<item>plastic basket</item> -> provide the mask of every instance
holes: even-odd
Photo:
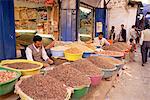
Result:
[[[94,53],[88,52],[84,52],[82,57],[85,58],[92,56],[90,55]]]
[[[71,97],[74,99],[79,99],[88,93],[89,87],[90,86],[83,86],[85,87],[75,88],[74,87],[74,92]]]
[[[16,71],[5,68],[0,67],[0,71],[5,70],[3,71],[7,71],[16,72],[17,73],[17,77],[13,79],[3,83],[0,83],[0,95],[4,95],[11,92],[12,91],[13,91],[15,84],[20,76],[21,76],[21,72]]]
[[[22,100],[32,100],[34,99],[28,96],[28,95],[23,92],[19,86],[21,84],[22,80],[27,78],[31,77],[30,75],[29,77],[25,77],[21,79],[21,80],[16,83],[15,88],[15,93],[18,94],[21,99]],[[72,92],[72,89],[68,88],[67,89],[67,94],[65,99],[63,100],[70,100]]]
[[[112,77],[116,71],[117,69],[117,67],[116,67],[112,69],[102,69],[102,70],[104,73],[103,77],[104,79],[107,78]]]
[[[79,54],[73,54],[65,52],[64,52],[66,60],[71,61],[75,61],[81,59],[82,59],[82,57],[83,53]]]
[[[64,51],[61,51],[51,50],[52,57],[58,58],[59,57],[64,57]]]
[[[104,72],[101,71],[100,75],[98,76],[92,76],[90,77],[91,81],[91,86],[95,86],[99,85],[103,77],[104,73]]]
[[[28,75],[32,75],[40,73],[40,70],[43,66],[43,64],[39,62],[29,60],[17,59],[15,60],[5,60],[0,63],[1,66],[5,68],[12,69],[10,70],[20,71],[21,72],[23,76]],[[6,66],[2,66],[5,64],[17,63],[18,62],[27,62],[28,63],[35,64],[39,65],[39,67],[31,69],[24,70],[11,68]]]

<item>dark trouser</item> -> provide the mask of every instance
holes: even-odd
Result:
[[[139,37],[138,36],[135,40],[137,45],[139,42]]]
[[[141,47],[142,60],[142,62],[143,64],[147,62],[147,56],[148,50],[150,47],[150,41],[143,41],[143,45]]]

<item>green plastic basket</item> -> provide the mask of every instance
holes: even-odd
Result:
[[[3,83],[0,83],[0,96],[3,95],[7,94],[8,93],[9,93],[14,90],[15,83],[16,83],[18,79],[21,75],[21,72],[15,71],[5,68],[0,67],[0,71],[5,70],[3,71],[7,71],[16,72],[17,73],[17,77],[13,79]]]
[[[74,93],[72,95],[72,99],[80,99],[80,98],[88,93],[89,87],[88,86],[86,87],[81,88],[77,89],[74,89]]]

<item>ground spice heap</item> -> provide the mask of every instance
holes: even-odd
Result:
[[[96,56],[90,56],[92,57],[88,57],[87,59],[92,62],[92,63],[96,65],[100,68],[107,69],[111,69],[115,68],[115,66],[107,61],[103,59],[100,58],[102,57]]]
[[[69,64],[65,64],[65,65],[62,64],[58,66],[52,70],[48,71],[47,75],[49,75],[57,79],[62,82],[67,86],[75,88],[76,87],[85,86],[90,85],[90,80],[87,76],[76,69],[71,67]]]
[[[72,67],[87,75],[90,76],[99,76],[101,72],[101,69],[99,68],[91,62],[89,60],[85,59],[82,59],[71,63],[71,67]]]
[[[38,74],[39,75],[35,75],[29,78],[23,80],[19,86],[24,93],[35,100],[64,100],[66,98],[67,94],[66,86],[65,88],[63,85],[63,83],[62,83],[48,75],[44,75]]]
[[[41,66],[39,65],[25,62],[17,62],[15,63],[4,64],[3,66],[5,66],[16,69],[23,69],[23,70],[37,68]]]

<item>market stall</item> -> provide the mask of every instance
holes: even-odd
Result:
[[[54,0],[36,1],[32,0],[15,0],[14,3],[14,5],[15,25],[17,50],[23,49],[22,48],[22,46],[26,47],[28,45],[32,43],[32,39],[35,34],[39,34],[42,38],[43,36],[44,46],[48,45],[51,41],[55,39],[58,40],[59,34],[58,30],[59,16],[59,6],[57,0],[54,1]]]
[[[54,64],[48,67],[44,68],[42,63],[28,60],[17,59],[11,60],[5,60],[0,63],[1,69],[7,71],[0,71],[0,77],[2,77],[6,80],[0,80],[0,90],[4,85],[8,85],[9,91],[5,92],[4,90],[0,91],[1,98],[10,98],[6,94],[13,92],[12,94],[19,98],[27,100],[32,100],[36,99],[43,100],[47,99],[58,100],[83,99],[91,90],[93,88],[101,87],[102,81],[104,85],[107,80],[113,81],[117,74],[120,69],[121,71],[124,64],[122,60],[125,52],[128,52],[129,46],[124,43],[115,43],[108,46],[103,47],[99,46],[99,48],[93,43],[87,43],[79,41],[77,42],[71,42],[57,41],[52,49],[51,47],[52,59],[54,60]],[[17,43],[18,49],[22,49],[20,47],[24,46],[24,47],[32,43],[32,37],[36,34],[34,34],[36,30],[39,36],[51,38],[49,36],[55,36],[57,31],[57,27],[58,23],[57,16],[55,9],[57,5],[57,3],[50,6],[45,5],[42,0],[16,0],[16,2],[22,2],[26,4],[22,5],[16,3],[15,8],[15,19]],[[92,20],[93,13],[90,7],[90,12],[86,13],[83,12],[83,8],[80,8],[82,14],[87,17],[80,20],[82,25],[80,26],[81,34],[86,34],[92,37],[93,27],[93,18]],[[51,40],[46,40],[43,38],[44,45],[49,44]],[[83,30],[86,28],[88,31],[84,32]],[[103,89],[99,92],[103,93]],[[11,82],[14,84],[7,84]],[[110,86],[106,89],[109,90]],[[63,11],[67,11],[64,8]],[[120,59],[115,59],[119,57]]]

